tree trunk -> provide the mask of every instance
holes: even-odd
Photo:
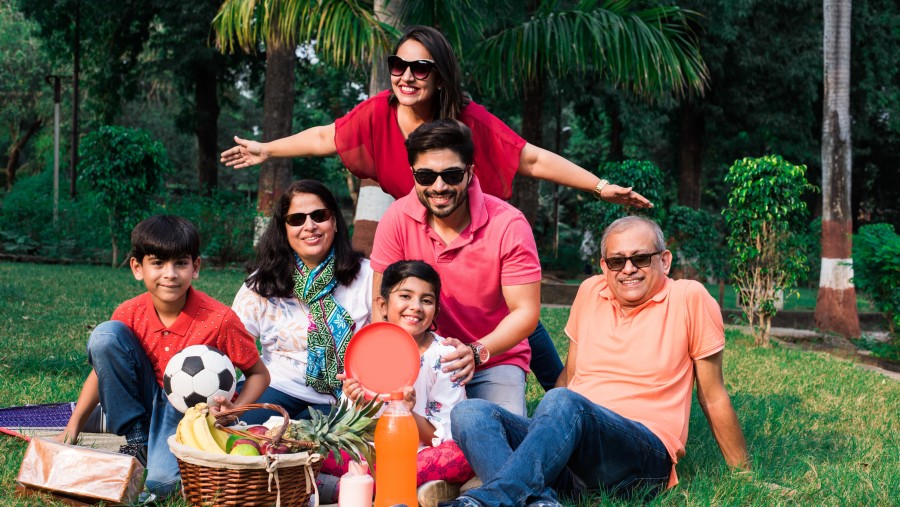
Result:
[[[815,311],[815,321],[819,330],[836,333],[845,337],[859,337],[860,331],[855,289],[852,283],[852,217],[850,197],[852,161],[851,154],[851,125],[849,105],[851,0],[824,0],[824,77],[822,155],[822,179],[823,213],[821,242],[822,246],[822,260],[820,282]]]
[[[378,223],[394,199],[383,191],[376,181],[369,179],[363,179],[360,183],[354,219],[354,231],[352,239],[352,245],[354,249],[361,251],[368,257],[371,253],[375,233]],[[390,87],[390,77],[384,63],[384,56],[376,47],[373,51],[373,63],[368,95],[372,96]],[[374,11],[378,20],[395,27],[399,27],[399,20],[397,14],[402,10],[403,0],[398,0],[387,2],[383,0],[375,0]]]
[[[7,178],[7,189],[11,190],[15,182],[18,165],[18,161],[22,150],[31,138],[43,125],[43,118],[36,118],[34,121],[30,122],[23,136],[13,142],[8,152],[9,157],[7,161],[6,172]]]
[[[217,186],[218,157],[217,136],[218,132],[217,123],[220,110],[217,95],[217,87],[218,75],[213,55],[209,54],[206,60],[195,64],[194,79],[196,118],[194,122],[194,130],[198,143],[198,177],[201,195],[209,195]]]
[[[544,89],[543,76],[539,76],[526,82],[524,87],[522,117],[522,137],[531,144],[538,146],[542,146]],[[538,197],[539,181],[533,178],[514,178],[513,193],[510,203],[523,212],[529,223],[534,226],[537,216],[539,196]]]
[[[697,103],[692,96],[683,101],[679,113],[679,136],[680,140],[678,150],[679,174],[678,201],[680,205],[699,210],[701,202],[702,143],[704,120]]]
[[[289,136],[292,132],[296,59],[293,45],[284,44],[267,46],[264,100],[263,141],[266,142]],[[273,204],[292,182],[292,158],[271,158],[261,165],[258,186],[258,214],[263,218],[271,216]],[[257,233],[263,232],[257,227]]]

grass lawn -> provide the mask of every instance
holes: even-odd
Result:
[[[696,401],[692,410],[687,455],[678,465],[680,485],[655,500],[652,505],[772,505],[783,504],[848,506],[865,505],[898,505],[900,488],[900,383],[858,368],[850,362],[825,355],[775,347],[766,349],[753,348],[751,338],[729,331],[725,362],[726,381],[743,426],[753,459],[754,479],[728,472]],[[88,370],[85,360],[84,346],[92,326],[108,318],[119,303],[143,291],[128,270],[86,266],[49,266],[0,262],[0,374],[4,388],[0,392],[0,407],[26,404],[75,400]],[[14,482],[26,443],[0,434],[0,506],[64,505],[37,498],[19,499],[13,496]],[[229,305],[243,277],[242,272],[203,270],[195,286]],[[561,333],[569,311],[564,308],[543,309],[542,319],[564,356],[567,345]],[[577,505],[632,505],[597,496]],[[773,483],[796,490],[796,495],[789,499],[763,483]],[[541,393],[531,378],[528,395],[531,406],[537,403]],[[171,501],[166,506],[185,505],[180,501]]]

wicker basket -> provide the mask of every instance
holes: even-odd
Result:
[[[221,507],[305,507],[315,489],[315,477],[322,465],[323,457],[316,453],[305,452],[259,456],[220,455],[206,452],[176,442],[174,434],[167,441],[177,459],[181,474],[184,498],[194,505]],[[264,408],[281,412],[285,420],[290,420],[287,413],[281,406],[269,404],[251,404],[223,412],[217,418],[216,426],[226,432],[272,442],[276,445],[283,441],[296,446],[310,448],[314,445],[309,442],[300,442],[282,438],[286,425],[272,437],[255,435],[223,426],[229,421],[233,421],[237,415],[251,409]]]

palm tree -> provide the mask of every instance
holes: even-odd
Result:
[[[820,282],[815,311],[816,326],[821,330],[833,332],[845,337],[859,337],[860,331],[855,289],[852,283],[852,214],[850,195],[852,165],[851,150],[851,123],[849,105],[850,77],[850,54],[851,0],[824,0],[824,82],[822,148],[822,179],[823,209],[821,242],[822,256]]]
[[[623,0],[604,2],[584,1],[564,10],[555,0],[544,0],[535,6],[529,5],[524,19],[514,21],[478,44],[473,51],[476,71],[471,74],[480,77],[480,87],[511,93],[521,93],[523,100],[522,134],[532,144],[541,145],[542,117],[545,78],[561,79],[582,76],[604,80],[650,98],[673,92],[682,95],[703,93],[708,75],[689,24],[694,14],[674,6],[662,6],[639,10],[633,1]],[[533,221],[537,208],[537,182],[517,179],[512,201]]]
[[[250,53],[263,44],[266,49],[266,77],[264,103],[263,138],[266,142],[292,134],[295,57],[295,49],[298,42],[315,40],[316,55],[338,66],[360,65],[368,62],[373,51],[388,47],[390,30],[388,26],[380,22],[363,2],[327,0],[225,0],[212,24],[220,50],[232,52],[239,49]],[[256,231],[260,232],[275,200],[292,183],[291,159],[270,159],[262,165],[259,176]]]

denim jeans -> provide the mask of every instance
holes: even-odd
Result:
[[[465,497],[489,506],[558,505],[557,492],[576,495],[583,489],[604,489],[615,495],[627,497],[636,492],[658,493],[667,483],[672,463],[662,442],[643,425],[618,415],[565,388],[556,388],[547,393],[530,420],[482,400],[473,399],[462,401],[451,413],[454,435],[474,470],[484,483],[481,487],[467,491]]]
[[[301,399],[292,396],[276,389],[270,386],[264,392],[254,403],[267,403],[279,405],[287,411],[291,419],[310,419],[309,409],[313,408],[327,415],[331,409],[331,405],[327,404],[311,404]],[[250,410],[239,416],[240,420],[252,425],[261,424],[268,420],[271,416],[281,416],[278,412],[265,409]],[[243,381],[238,383],[238,390],[241,390],[243,386]]]
[[[466,386],[466,394],[468,398],[476,398],[489,401],[504,408],[514,414],[526,416],[525,392],[526,380],[524,371],[517,366],[509,365],[499,365],[477,371],[472,379]]]
[[[178,491],[180,480],[180,474],[175,456],[170,452],[166,439],[174,433],[183,415],[168,402],[162,388],[157,382],[154,370],[138,339],[124,323],[117,321],[108,321],[97,326],[91,334],[87,347],[88,360],[98,377],[99,396],[102,409],[107,415],[107,426],[112,434],[133,436],[142,433],[148,437],[148,444],[146,488],[162,498]]]
[[[531,353],[530,368],[539,383],[545,391],[553,389],[557,380],[563,369],[563,365],[555,346],[548,332],[540,321],[535,331],[528,337]]]

